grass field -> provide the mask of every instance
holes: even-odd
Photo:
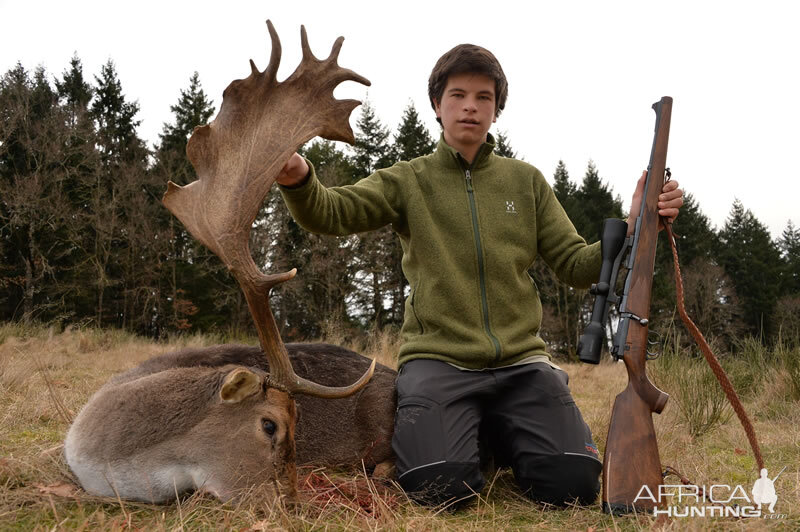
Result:
[[[754,424],[771,477],[786,466],[775,486],[778,497],[776,519],[690,518],[639,516],[614,517],[601,513],[599,503],[589,507],[554,508],[532,503],[517,492],[509,471],[497,472],[477,502],[454,513],[446,508],[429,509],[413,505],[392,483],[322,470],[299,470],[299,500],[291,507],[252,500],[229,506],[207,496],[193,495],[169,505],[153,505],[89,496],[78,487],[64,460],[62,445],[69,423],[89,397],[111,376],[157,354],[189,345],[208,345],[221,341],[212,337],[186,337],[170,343],[153,343],[115,331],[75,330],[55,334],[45,328],[0,325],[0,530],[344,530],[379,529],[400,530],[529,530],[800,530],[800,417],[796,373],[798,349],[776,354],[753,347],[744,360],[731,362],[729,369]],[[744,431],[726,406],[713,407],[715,381],[708,381],[709,371],[695,361],[667,356],[648,365],[655,380],[672,397],[663,413],[655,417],[662,464],[675,467],[694,482],[708,486],[715,484],[742,485],[749,492],[758,474]],[[623,389],[627,379],[623,365],[605,363],[595,367],[567,363],[572,392],[603,451],[613,397]],[[351,346],[392,365],[393,339],[381,338],[367,346]],[[720,410],[716,420],[710,419],[713,408]]]

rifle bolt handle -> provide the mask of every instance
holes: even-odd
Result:
[[[647,326],[649,324],[649,320],[646,318],[642,318],[632,313],[623,313],[623,317],[628,317],[636,321],[641,325],[643,326]]]

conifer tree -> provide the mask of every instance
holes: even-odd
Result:
[[[750,333],[767,340],[774,329],[772,325],[773,314],[778,296],[778,283],[780,268],[780,254],[778,248],[771,238],[767,229],[748,208],[746,211],[741,201],[736,199],[724,226],[719,233],[719,248],[716,259],[733,281],[738,296],[742,303],[745,314],[744,319]]]
[[[84,80],[82,63],[75,54],[70,62],[70,68],[64,71],[61,80],[56,79],[55,83],[60,104],[67,114],[68,118],[67,126],[70,130],[70,136],[66,147],[70,154],[71,165],[78,170],[86,171],[95,166],[95,140],[94,127],[89,110],[89,105],[94,93],[93,87]]]
[[[568,172],[563,160],[559,160],[554,176],[553,192],[572,222],[576,227],[585,225],[584,216],[583,212],[579,204],[578,194],[578,188],[571,180]]]
[[[575,358],[576,339],[578,334],[577,327],[577,317],[580,301],[575,290],[558,280],[553,272],[542,261],[538,259],[529,273],[535,279],[540,292],[543,308],[543,320],[541,332],[550,349],[555,353],[567,359]],[[559,160],[554,175],[553,191],[556,197],[574,224],[575,217],[580,214],[576,207],[576,197],[577,187],[570,179],[568,171],[563,161]]]
[[[613,217],[622,218],[621,200],[613,196],[608,186],[601,181],[595,165],[590,160],[583,182],[579,188],[570,181],[564,162],[560,160],[554,175],[553,191],[578,232],[582,236],[590,243],[599,240],[603,219]],[[572,288],[558,281],[550,270],[543,265],[541,261],[537,261],[532,274],[539,284],[544,306],[552,320],[551,326],[557,327],[557,336],[545,330],[544,334],[551,334],[548,340],[557,351],[569,358],[575,358],[578,338],[591,311],[590,305],[591,301],[587,296],[587,291]]]
[[[193,238],[185,229],[165,208],[158,214],[167,235],[163,243],[168,243],[168,249],[164,249],[165,277],[162,282],[166,292],[163,303],[162,315],[166,313],[164,325],[181,330],[204,330],[220,322],[227,322],[233,330],[237,327],[236,318],[229,314],[240,301],[238,286],[219,259]],[[153,196],[157,195],[169,180],[183,186],[196,180],[197,176],[186,155],[186,146],[195,127],[208,123],[215,110],[202,87],[198,73],[194,72],[190,78],[188,89],[181,89],[176,104],[170,106],[173,119],[163,124],[155,152],[155,166],[152,172],[160,177],[154,183]]]
[[[130,102],[126,100],[113,61],[109,60],[106,64],[102,66],[100,76],[94,77],[97,84],[95,91],[95,98],[91,105],[91,115],[95,121],[99,144],[104,164],[116,164],[140,160],[145,149],[144,144],[137,134],[136,129],[141,123],[135,118],[139,110],[138,102]]]
[[[407,161],[431,153],[435,147],[435,143],[427,129],[421,121],[413,103],[410,103],[405,110],[396,134],[394,140],[394,146],[392,157],[397,161]]]
[[[395,233],[388,228],[381,228],[374,236],[374,243],[379,245],[372,249],[378,252],[377,257],[380,261],[375,269],[383,269],[382,280],[386,298],[390,301],[384,321],[399,327],[402,322],[408,283],[402,271],[402,249],[399,239]],[[408,161],[430,153],[435,149],[435,144],[425,125],[420,121],[418,113],[414,105],[410,102],[404,113],[394,138],[394,143],[389,153],[392,163],[399,161]]]
[[[513,149],[507,137],[507,133],[499,130],[496,134],[496,143],[494,152],[498,155],[509,158],[517,158],[517,153]]]
[[[543,306],[543,323],[541,333],[553,352],[568,359],[575,359],[577,340],[581,332],[579,317],[585,296],[585,291],[575,289],[558,280],[550,268],[546,266],[542,260],[537,260],[529,273],[536,280]],[[567,169],[563,161],[560,159],[554,174],[553,192],[574,225],[581,223],[582,215],[577,196],[578,188],[570,179]]]
[[[554,175],[554,181],[553,190],[557,198],[562,205],[575,194],[577,190],[577,186],[570,180],[568,171],[563,160],[559,160]]]
[[[392,287],[388,278],[395,262],[392,241],[397,238],[388,227],[358,235],[359,243],[355,254],[360,262],[355,266],[359,271],[355,281],[359,286],[359,292],[362,299],[358,306],[370,309],[369,323],[380,329],[396,320],[385,307],[387,298],[391,299]],[[353,160],[356,173],[356,180],[365,177],[378,169],[390,166],[394,159],[392,147],[388,142],[389,131],[380,121],[368,101],[362,107],[361,114],[357,122],[357,131],[355,135],[354,156]]]
[[[389,141],[390,131],[382,124],[370,102],[366,100],[361,107],[361,113],[357,122],[357,130],[355,135],[354,152],[354,163],[357,173],[356,180],[363,178],[378,169],[390,166],[394,159]]]
[[[779,242],[779,248],[781,252],[784,265],[781,283],[781,293],[785,295],[800,295],[800,228],[796,228],[791,220],[789,220],[785,229]]]
[[[72,286],[70,302],[77,317],[84,318],[94,316],[94,299],[86,287],[93,285],[96,281],[91,251],[93,247],[87,240],[87,236],[93,234],[91,223],[92,217],[87,215],[87,207],[91,202],[101,169],[94,125],[89,109],[89,105],[94,94],[94,88],[84,79],[82,61],[74,54],[71,60],[69,68],[63,72],[61,80],[55,80],[59,100],[68,117],[69,136],[64,146],[65,170],[64,188],[73,213],[66,225],[67,237],[74,249],[69,279],[63,287]]]
[[[91,231],[86,235],[88,252],[92,257],[93,275],[96,292],[96,323],[100,326],[111,325],[126,327],[129,290],[125,287],[125,270],[131,271],[138,250],[131,247],[133,232],[126,226],[129,221],[141,220],[143,213],[137,209],[141,199],[147,192],[141,185],[145,177],[148,153],[143,141],[136,132],[139,122],[136,118],[139,108],[138,103],[126,101],[113,61],[109,60],[101,69],[100,77],[96,76],[95,97],[90,106],[90,115],[95,123],[97,145],[100,157],[100,169],[96,174],[86,214]]]
[[[575,196],[582,213],[581,219],[573,220],[579,233],[590,243],[598,241],[601,234],[603,219],[608,218],[623,218],[621,198],[613,196],[610,188],[601,179],[595,164],[590,159],[581,185]]]
[[[55,80],[58,95],[62,103],[69,113],[71,124],[74,127],[78,125],[79,120],[85,117],[88,111],[88,107],[93,95],[93,89],[91,85],[84,80],[82,64],[76,53],[70,61],[70,69],[64,72],[61,81]]]
[[[696,260],[700,262],[702,268],[707,267],[712,258],[717,236],[711,227],[708,217],[702,212],[696,199],[691,193],[685,193],[684,198],[684,203],[680,211],[680,216],[675,220],[673,227],[682,270],[690,271]],[[671,247],[667,239],[659,239],[656,250],[655,268],[651,298],[651,314],[665,313],[663,322],[666,327],[675,308],[675,294],[673,257]]]
[[[16,67],[5,74],[0,82],[0,294],[0,305],[4,306],[4,318],[20,318],[25,321],[36,319],[49,320],[66,312],[63,300],[57,293],[68,265],[70,245],[63,232],[64,220],[71,211],[64,203],[63,185],[64,173],[63,147],[66,140],[66,119],[58,103],[58,97],[49,83],[44,67],[37,68],[32,78],[18,62]]]
[[[354,299],[353,270],[355,237],[340,237],[312,234],[302,229],[293,219],[284,205],[279,194],[273,194],[268,203],[268,216],[265,224],[269,229],[269,251],[265,259],[274,271],[285,271],[296,266],[298,274],[291,282],[279,284],[274,290],[271,304],[276,321],[284,332],[285,337],[294,340],[306,340],[320,337],[331,327],[338,331],[348,330],[353,323],[348,306],[349,299]],[[349,157],[332,142],[315,139],[311,145],[303,148],[300,153],[313,164],[318,178],[326,186],[341,185],[351,180],[354,170]],[[357,312],[363,309],[351,309]]]
[[[800,347],[800,228],[796,228],[790,219],[778,244],[782,257],[782,263],[780,297],[777,302],[776,315],[776,322],[777,326],[775,334],[779,335],[781,341]]]
[[[679,248],[681,265],[689,266],[697,259],[711,259],[717,238],[711,226],[709,218],[703,213],[696,198],[692,194],[687,192],[684,196],[684,203],[680,210],[680,216],[675,220],[673,227]],[[672,256],[669,246],[662,246],[668,253],[670,261]]]
[[[187,142],[195,127],[208,123],[215,110],[211,102],[207,97],[201,85],[198,72],[195,71],[191,77],[188,89],[180,91],[178,102],[169,107],[173,114],[173,121],[163,124],[162,131],[159,135],[160,143],[156,151],[157,162],[167,170],[173,182],[180,185],[188,184],[197,178],[194,170],[185,155]]]
[[[715,251],[718,247],[718,237],[711,226],[708,218],[702,211],[696,198],[690,193],[686,193],[680,215],[673,223],[673,232],[675,236],[684,288],[684,303],[691,318],[707,338],[718,342],[726,348],[731,348],[744,331],[741,306],[731,279],[715,261]],[[651,329],[665,338],[674,333],[676,301],[675,278],[672,250],[663,230],[657,246],[651,297]],[[688,352],[698,352],[688,332],[684,330],[679,338]]]

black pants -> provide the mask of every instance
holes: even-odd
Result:
[[[520,489],[534,500],[561,505],[576,499],[583,504],[593,504],[599,491],[599,475],[602,467],[591,434],[570,394],[567,374],[545,363],[534,363],[482,371],[463,371],[441,361],[418,359],[404,364],[397,379],[398,404],[393,441],[399,483],[412,498],[425,504],[441,504],[449,501],[464,500],[481,491],[485,482],[480,470],[481,451],[489,451],[499,465],[510,465]],[[480,449],[479,441],[490,448]]]

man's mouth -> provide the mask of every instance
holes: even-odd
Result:
[[[463,124],[478,125],[479,123],[479,121],[471,119],[463,119],[458,121]]]

